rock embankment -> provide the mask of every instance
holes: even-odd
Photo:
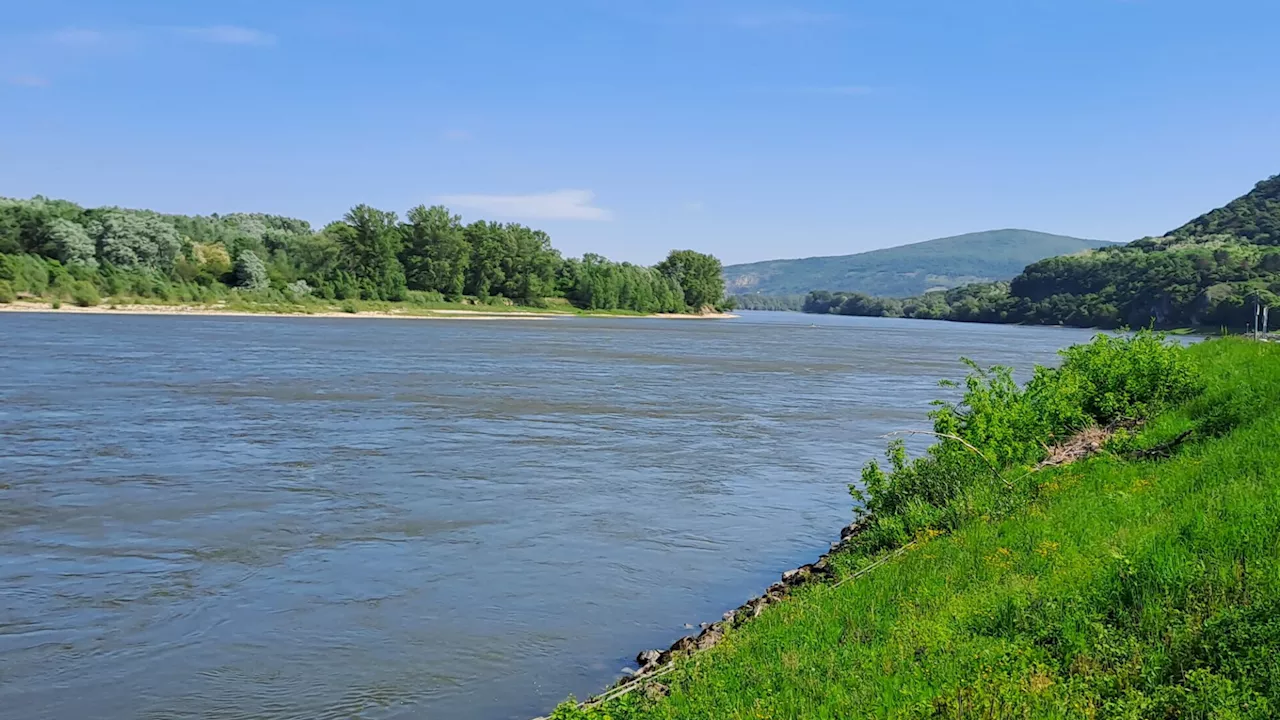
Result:
[[[681,637],[665,650],[652,649],[640,652],[636,657],[638,669],[621,679],[605,692],[586,701],[583,705],[593,705],[619,696],[639,687],[644,682],[668,671],[675,661],[714,647],[724,638],[727,631],[759,616],[769,606],[786,598],[793,588],[812,582],[832,579],[836,575],[830,564],[831,557],[864,528],[860,521],[841,529],[839,541],[832,544],[830,551],[824,554],[815,562],[784,572],[779,581],[769,586],[763,594],[748,601],[734,610],[725,613],[721,620],[713,623],[703,623],[698,633]],[[665,694],[665,688],[653,682],[645,691]]]

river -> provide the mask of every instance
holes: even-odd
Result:
[[[0,315],[0,716],[28,720],[98,718],[525,718],[545,712],[571,692],[582,696],[604,689],[641,649],[664,646],[762,590],[784,570],[815,559],[852,517],[847,486],[892,430],[922,427],[939,378],[963,376],[959,356],[1021,368],[1053,361],[1055,349],[1089,338],[1089,331],[766,313],[719,321],[579,318],[548,321],[455,321],[12,314]]]

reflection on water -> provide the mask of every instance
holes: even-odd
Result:
[[[569,692],[586,695],[613,680],[638,649],[670,643],[690,623],[713,619],[761,589],[782,570],[813,559],[851,516],[846,486],[891,430],[921,426],[938,378],[959,376],[958,356],[1027,369],[1088,332],[748,312],[741,320],[711,322],[584,318],[544,323],[23,315],[0,316],[0,709],[21,718],[308,718],[525,717],[544,711]]]

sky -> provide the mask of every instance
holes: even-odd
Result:
[[[1280,173],[1280,56],[1274,52],[1280,5],[1276,0],[759,0],[460,0],[442,1],[228,0],[0,1],[0,196],[66,198],[87,206],[143,207],[171,213],[270,212],[326,224],[359,202],[402,213],[416,204],[446,204],[465,218],[519,222],[547,231],[566,256],[595,252],[620,260],[653,264],[674,247],[712,252],[726,262],[851,253],[967,232],[1012,227],[1116,241],[1158,235]]]

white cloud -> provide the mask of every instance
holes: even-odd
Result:
[[[872,88],[866,86],[848,85],[846,86],[836,86],[814,87],[802,88],[802,92],[813,94],[835,95],[848,96],[858,96],[872,94]]]
[[[6,78],[6,82],[11,85],[34,88],[42,88],[50,85],[49,80],[44,77],[32,75],[20,75]]]
[[[102,31],[76,28],[68,28],[55,32],[50,36],[53,43],[63,46],[80,48],[104,45],[108,39],[108,35]]]
[[[276,36],[256,29],[230,25],[215,25],[204,27],[183,27],[171,29],[174,33],[204,42],[216,44],[254,46],[270,46],[276,44]]]
[[[792,8],[783,8],[764,11],[743,13],[732,16],[729,20],[730,24],[740,28],[749,29],[761,29],[781,27],[791,27],[830,24],[840,21],[842,16],[832,13],[824,13]]]
[[[465,194],[440,196],[435,200],[446,205],[486,212],[500,217],[546,219],[566,219],[608,221],[614,217],[612,211],[592,205],[596,194],[587,190],[560,190],[546,193],[521,195],[499,195]]]

